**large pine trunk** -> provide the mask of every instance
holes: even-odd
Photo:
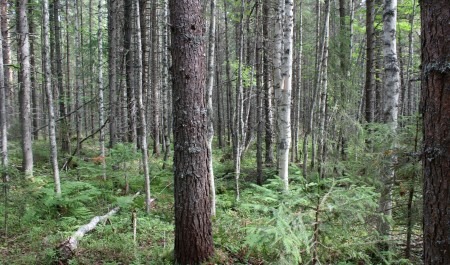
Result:
[[[208,166],[211,155],[207,145],[208,122],[207,115],[207,107],[205,96],[206,80],[205,37],[202,1],[198,0],[170,0],[169,5],[171,22],[172,42],[172,60],[174,124],[173,130],[174,136],[174,183],[175,205],[175,259],[177,264],[199,264],[213,255],[213,244],[211,218],[210,186],[208,181],[210,176]]]
[[[424,168],[424,188],[423,192],[424,200],[424,264],[437,265],[450,264],[450,161],[449,157],[450,151],[450,92],[449,88],[450,80],[450,64],[449,60],[450,50],[450,28],[448,24],[450,20],[450,2],[446,0],[420,0],[422,24],[422,106],[424,121],[423,131],[424,137],[423,162]]]

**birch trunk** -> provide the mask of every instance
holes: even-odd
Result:
[[[10,24],[9,26],[8,7],[8,0],[1,0],[1,18],[2,50],[3,64],[4,74],[5,98],[5,104],[6,108],[5,121],[8,127],[8,122],[10,114],[7,113],[13,113],[12,104],[12,85],[11,87],[12,79],[12,72],[10,68],[11,62],[10,36],[9,32]]]
[[[385,0],[383,16],[383,39],[384,47],[383,51],[384,57],[384,72],[385,76],[384,83],[385,97],[383,109],[383,122],[389,126],[390,131],[387,139],[391,150],[395,150],[395,136],[397,127],[398,104],[400,81],[398,58],[397,60],[396,37],[397,7],[397,0]],[[381,181],[382,185],[379,206],[380,213],[388,217],[392,215],[392,188],[394,177],[394,173],[393,165],[396,159],[395,155],[390,155],[389,160],[385,163],[381,177]],[[386,218],[381,218],[377,228],[380,235],[389,236],[391,228]]]
[[[0,119],[1,151],[1,164],[3,168],[8,168],[8,139],[7,134],[8,130],[7,113],[7,89],[4,70],[3,45],[1,45],[3,42],[3,34],[0,34]],[[4,187],[5,199],[7,195],[7,186],[6,182],[9,182],[9,177],[6,171],[1,175],[4,183]],[[5,232],[6,230],[6,216],[5,214]],[[1,20],[5,19],[2,14]]]
[[[244,0],[241,1],[240,20],[238,28],[238,33],[239,39],[237,44],[238,46],[238,61],[237,78],[236,87],[235,112],[234,114],[235,118],[234,120],[235,122],[233,134],[234,163],[235,171],[235,181],[236,197],[236,201],[239,201],[240,197],[240,192],[239,183],[241,167],[241,157],[243,146],[243,139],[245,139],[245,134],[243,116],[243,88],[242,71],[243,49],[244,42],[243,29],[243,20],[245,9],[245,5]]]
[[[50,41],[49,12],[49,5],[48,0],[43,0],[43,38],[44,36],[43,45],[44,45],[43,49],[44,83],[47,99],[48,114],[49,130],[50,146],[51,156],[51,160],[53,172],[54,184],[54,189],[57,196],[61,196],[61,189],[59,171],[57,155],[57,149],[56,128],[55,115],[53,97],[51,78],[52,77],[51,70],[50,47]]]
[[[275,47],[276,51],[275,62],[275,87],[277,103],[277,119],[278,139],[277,143],[278,155],[278,173],[284,183],[284,189],[287,191],[289,187],[288,173],[289,163],[289,152],[291,137],[291,101],[292,79],[293,42],[293,10],[294,4],[293,0],[280,0],[278,7],[278,16],[279,22],[276,23]]]
[[[98,31],[97,35],[98,39],[98,78],[99,112],[99,128],[103,127],[105,113],[104,102],[103,66],[103,37],[102,24],[103,18],[102,1],[100,0],[98,4]],[[100,151],[100,156],[104,158],[106,156],[105,151],[105,131],[101,128],[99,137]],[[106,179],[106,162],[103,158],[102,164],[103,170],[102,174],[105,181]]]
[[[145,198],[146,212],[150,214],[151,206],[150,177],[149,168],[149,162],[147,144],[147,128],[145,107],[143,101],[143,84],[142,80],[143,76],[142,61],[142,55],[141,30],[140,19],[139,0],[133,0],[134,4],[135,14],[134,18],[136,26],[134,30],[135,34],[135,38],[137,42],[135,45],[137,48],[137,58],[135,58],[135,62],[137,66],[136,73],[136,79],[138,99],[138,105],[140,124],[140,129],[141,133],[140,138],[140,145],[142,157],[143,170],[144,172]]]
[[[82,73],[83,69],[81,60],[82,54],[80,42],[81,42],[80,19],[79,4],[78,0],[74,0],[74,7],[76,11],[75,16],[75,51],[76,55],[75,64],[75,98],[76,120],[76,137],[77,141],[76,146],[77,154],[78,156],[81,149],[81,143],[82,137],[81,133],[82,129],[82,115],[80,107],[82,103],[81,96],[82,98]]]
[[[215,0],[210,0],[210,12],[209,35],[208,60],[208,69],[207,86],[206,97],[208,117],[208,127],[207,144],[209,151],[211,155],[209,162],[208,168],[210,173],[210,177],[209,182],[210,182],[211,198],[211,215],[215,217],[216,211],[215,184],[213,167],[212,150],[212,143],[214,134],[213,119],[213,108],[212,101],[214,81],[215,57],[215,29],[216,25],[215,14]]]

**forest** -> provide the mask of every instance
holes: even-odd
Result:
[[[337,264],[341,265],[386,264],[450,265],[450,2],[446,0],[12,0],[0,0],[0,133],[1,139],[0,188],[0,265],[31,264],[281,264]]]

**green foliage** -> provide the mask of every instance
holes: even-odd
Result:
[[[281,180],[272,178],[264,187],[255,186],[246,192],[244,196],[252,196],[248,199],[251,203],[241,205],[245,209],[261,215],[254,223],[247,228],[246,244],[250,247],[251,251],[263,256],[268,260],[277,260],[277,264],[289,264],[306,263],[311,260],[314,246],[318,246],[319,260],[333,263],[340,260],[369,260],[370,249],[374,248],[376,235],[367,231],[367,222],[373,215],[377,206],[376,200],[377,194],[372,187],[355,185],[350,179],[346,178],[337,180],[329,179],[307,182],[301,177],[292,177],[297,185],[291,185],[292,189],[287,194],[281,191]],[[318,242],[314,242],[313,237],[316,214],[318,214],[320,235]]]

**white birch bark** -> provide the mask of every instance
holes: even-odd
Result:
[[[103,127],[104,121],[104,104],[103,69],[103,47],[102,43],[103,39],[102,22],[103,17],[102,8],[102,0],[99,0],[98,7],[98,35],[97,33],[98,39],[98,78],[99,112],[99,128]],[[105,158],[105,133],[103,129],[100,129],[99,141],[100,147],[100,156]],[[106,162],[103,158],[102,165],[103,170],[102,175],[104,180],[106,180]]]
[[[5,78],[3,60],[3,44],[2,46],[3,38],[0,31],[0,123],[1,145],[1,164],[4,169],[8,166],[8,148],[7,146],[8,142],[7,133],[8,129],[7,118],[7,97],[6,99],[7,91],[7,87],[5,84]],[[5,172],[2,177],[4,182],[9,182],[9,175]],[[6,185],[4,186],[5,192],[6,197]],[[0,19],[4,19],[3,17]]]
[[[138,99],[138,106],[140,122],[141,130],[140,141],[141,145],[142,161],[144,174],[145,190],[145,198],[146,212],[150,214],[151,204],[150,179],[149,164],[147,142],[147,128],[145,107],[143,101],[143,91],[142,80],[143,76],[142,65],[142,56],[141,29],[139,16],[140,12],[139,7],[139,0],[134,0],[135,12],[135,19],[136,23],[135,32],[136,36],[135,36],[137,43],[135,44],[137,48],[137,53],[138,58],[136,60],[137,66],[136,73],[137,77],[136,79]],[[156,65],[151,65],[154,67]]]
[[[49,18],[49,5],[48,0],[43,0],[43,29],[44,45],[43,49],[44,77],[44,83],[47,99],[48,116],[49,128],[50,148],[51,152],[51,160],[53,172],[54,182],[54,189],[57,196],[61,196],[61,188],[57,155],[57,149],[56,128],[55,115],[53,97],[51,78],[52,78],[51,68],[50,51],[50,42],[49,35],[50,37]]]
[[[399,65],[397,57],[396,36],[397,6],[397,0],[385,0],[384,4],[383,21],[383,34],[384,72],[385,76],[384,83],[384,87],[385,97],[383,109],[383,122],[389,126],[390,131],[388,137],[391,150],[395,148],[395,135],[397,128],[398,105],[400,82],[399,69]],[[379,205],[379,211],[386,216],[392,216],[392,188],[394,173],[393,164],[396,158],[393,154],[385,165],[381,177],[382,184]],[[385,218],[381,218],[378,227],[378,232],[382,235],[389,235],[390,231],[390,225]]]
[[[214,82],[215,56],[215,29],[216,25],[215,12],[215,0],[211,0],[210,7],[209,39],[208,58],[208,79],[206,95],[207,104],[208,122],[208,133],[207,137],[208,145],[208,151],[210,156],[209,163],[208,167],[210,172],[210,177],[211,203],[211,215],[215,217],[216,211],[215,184],[213,167],[212,150],[212,143],[214,134],[213,121],[213,113],[212,98]]]
[[[238,69],[237,73],[235,111],[234,115],[235,125],[235,129],[233,132],[234,163],[235,169],[235,181],[236,197],[236,201],[239,201],[240,197],[240,193],[239,182],[241,170],[241,157],[243,146],[243,141],[245,138],[245,134],[243,118],[243,88],[242,71],[243,49],[243,20],[245,9],[245,4],[244,0],[241,0],[241,9],[239,29],[238,54]]]
[[[81,37],[80,25],[80,21],[79,0],[74,0],[74,7],[76,11],[75,20],[75,51],[76,55],[75,64],[75,105],[76,113],[75,120],[76,124],[77,146],[76,145],[77,155],[78,155],[81,149],[81,143],[82,137],[81,133],[82,127],[82,115],[80,107],[82,103],[81,101],[82,91],[82,83],[81,76],[82,72],[81,53],[80,35]]]
[[[293,40],[293,0],[280,0],[278,4],[278,16],[276,25],[275,42],[276,55],[274,59],[275,67],[275,83],[277,106],[277,122],[278,136],[277,134],[278,166],[279,175],[284,183],[284,189],[288,191],[288,180],[289,152],[291,137],[291,101],[292,79]]]

